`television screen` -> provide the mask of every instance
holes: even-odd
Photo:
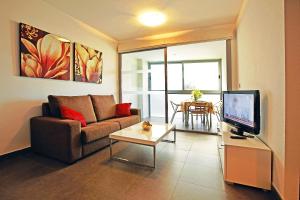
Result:
[[[255,126],[254,107],[254,103],[255,99],[254,94],[243,94],[225,93],[223,97],[224,110],[223,111],[223,117],[239,123],[254,128]]]

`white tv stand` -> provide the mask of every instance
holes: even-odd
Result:
[[[228,125],[223,123],[221,128],[225,131],[220,131],[220,135],[218,144],[218,148],[223,172],[223,176],[225,181],[231,183],[236,183],[255,187],[260,188],[267,190],[271,190],[271,151],[258,137],[243,139],[234,139],[230,138],[231,134],[228,129]]]

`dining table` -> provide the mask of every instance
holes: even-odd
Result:
[[[212,118],[212,114],[214,114],[214,107],[212,102],[204,101],[197,101],[190,99],[188,99],[181,102],[181,110],[184,114],[185,127],[189,125],[189,108],[192,106],[196,106],[194,107],[200,106],[204,106],[202,105],[208,106],[208,111],[210,120],[209,125],[211,127]]]

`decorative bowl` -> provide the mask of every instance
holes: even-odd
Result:
[[[149,121],[144,121],[142,124],[142,126],[143,130],[148,131],[151,129],[152,125]]]

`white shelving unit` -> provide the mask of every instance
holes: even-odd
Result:
[[[220,133],[221,136],[219,138],[218,147],[220,158],[222,165],[223,174],[225,182],[235,183],[261,188],[267,190],[271,190],[271,149],[266,145],[257,137],[244,139],[234,139],[230,138],[231,134],[229,131],[223,129]]]

